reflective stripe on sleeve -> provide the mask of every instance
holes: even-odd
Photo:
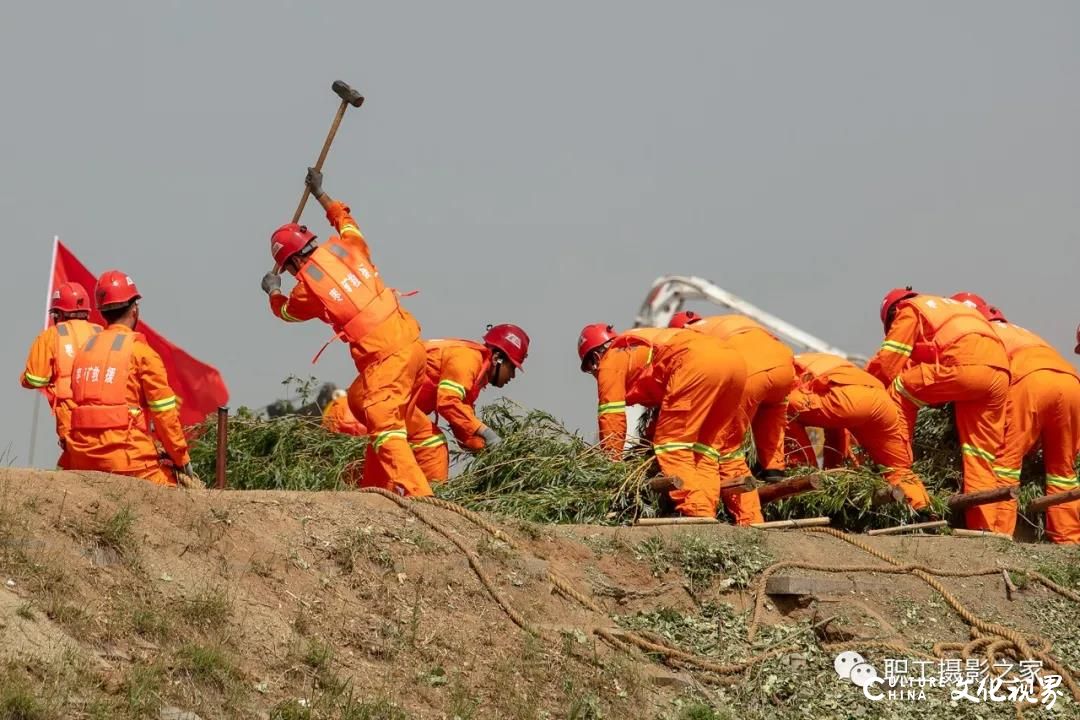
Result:
[[[913,350],[913,347],[896,341],[886,340],[881,344],[881,349],[906,356],[910,356]]]
[[[467,394],[466,388],[460,384],[450,380],[441,380],[438,384],[438,388],[447,390],[458,395],[463,400]]]
[[[626,401],[614,401],[616,402],[603,403],[598,406],[598,414],[603,415],[616,413],[625,411],[626,405]]]
[[[148,401],[147,405],[152,412],[158,413],[177,408],[177,400],[176,395],[154,401]]]
[[[51,379],[37,376],[30,373],[26,372],[24,376],[28,384],[36,388],[44,387],[48,385]]]

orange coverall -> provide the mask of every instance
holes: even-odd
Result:
[[[63,469],[68,468],[65,440],[68,431],[72,404],[71,397],[71,371],[75,354],[87,340],[102,329],[99,325],[80,319],[69,319],[49,327],[37,336],[30,349],[21,383],[24,388],[44,390],[55,418],[58,443],[62,450],[57,466]]]
[[[399,307],[358,342],[349,342],[350,350],[359,374],[348,390],[349,405],[355,417],[368,428],[372,438],[366,453],[362,484],[393,490],[407,496],[427,496],[433,493],[409,446],[406,420],[413,413],[418,386],[423,376],[425,356],[418,323],[408,311]],[[271,311],[285,322],[299,322],[316,319],[332,324],[324,301],[302,281],[298,281],[288,297],[276,292],[270,296]],[[369,248],[347,206],[336,200],[327,209],[327,218],[341,237],[331,237],[328,242],[339,242],[362,255],[376,278],[378,274],[370,260]]]
[[[867,370],[889,387],[890,394],[901,410],[900,418],[905,436],[910,444],[918,408],[953,402],[963,458],[963,493],[992,489],[1007,484],[994,473],[994,465],[1003,448],[1006,400],[1009,383],[1009,364],[1005,349],[990,325],[977,310],[951,299],[927,295],[920,295],[898,303],[894,319],[878,352],[869,362]],[[967,528],[1007,532],[1010,525],[1001,521],[1001,503],[991,503],[967,509],[965,516]]]
[[[1053,347],[1033,332],[1009,323],[990,322],[1007,350],[1011,367],[1011,383],[1009,388],[1004,451],[998,458],[997,474],[1010,484],[1018,486],[1024,457],[1041,439],[1046,475],[1046,493],[1050,495],[1080,488],[1075,468],[1076,455],[1080,447],[1080,375]],[[1053,543],[1080,543],[1080,499],[1050,507],[1046,512],[1046,533]],[[1005,502],[999,524],[1014,528],[1016,520],[1016,501]]]
[[[322,426],[330,432],[362,437],[369,434],[366,427],[356,419],[349,407],[347,394],[333,399],[327,405],[322,414]]]
[[[741,405],[742,412],[746,415],[753,437],[759,464],[766,470],[783,470],[785,466],[784,457],[784,441],[788,396],[795,383],[792,351],[753,319],[741,315],[723,315],[704,318],[689,324],[687,328],[722,339],[741,354],[745,361],[748,375]],[[747,428],[744,424],[742,430],[744,434]]]
[[[738,353],[720,340],[688,330],[641,328],[618,335],[601,358],[597,369],[599,436],[602,447],[611,458],[621,457],[626,435],[626,405],[660,406],[652,445],[663,474],[682,480],[682,489],[671,490],[669,494],[681,515],[715,517],[721,497],[737,524],[744,525],[763,521],[757,490],[742,492],[740,478],[728,483],[718,476],[718,462],[741,454],[742,437],[724,430],[736,419],[746,377],[745,363]]]
[[[901,424],[897,407],[881,382],[868,373],[841,357],[822,353],[807,353],[794,356],[794,362],[800,386],[790,394],[789,413],[798,424],[796,432],[806,433],[801,424],[828,429],[849,430],[873,462],[884,467],[886,479],[903,490],[910,506],[917,510],[929,505],[929,497],[921,481],[912,471],[912,449]]]
[[[449,474],[449,453],[445,436],[430,416],[434,414],[446,420],[455,438],[462,447],[473,452],[485,449],[485,440],[476,434],[486,426],[475,414],[475,404],[479,394],[488,384],[492,353],[484,345],[461,339],[439,339],[425,342],[426,366],[415,409],[409,425],[409,438],[417,460],[429,481],[445,482]]]
[[[111,325],[77,353],[72,381],[74,392],[72,424],[67,437],[67,452],[70,469],[95,470],[145,479],[158,484],[176,486],[176,477],[172,469],[162,465],[154,439],[156,437],[175,466],[182,467],[190,462],[187,444],[180,421],[177,397],[169,385],[165,368],[159,354],[136,332],[131,340],[126,378],[120,371],[115,377],[115,384],[123,384],[129,418],[127,427],[102,429],[80,428],[78,420],[79,409],[89,405],[78,401],[78,386],[81,380],[80,365],[90,360],[91,352],[95,357],[120,337],[132,334],[130,329],[122,325]],[[110,368],[101,363],[95,368],[107,376]]]

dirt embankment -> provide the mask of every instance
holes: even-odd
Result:
[[[847,717],[847,708],[862,703],[861,717],[877,716],[854,687],[837,682],[824,642],[886,643],[928,653],[933,642],[968,642],[969,624],[927,583],[909,574],[821,573],[791,567],[780,574],[829,580],[798,594],[772,597],[762,608],[763,629],[748,642],[755,576],[775,561],[881,566],[882,561],[833,537],[801,532],[744,531],[722,526],[653,529],[540,526],[488,517],[502,537],[443,507],[416,504],[417,515],[384,497],[359,493],[183,492],[98,473],[59,473],[8,469],[0,475],[0,718],[148,717],[257,718],[603,718]],[[1080,667],[1075,604],[1022,577],[1011,601],[1001,574],[945,579],[955,600],[980,617],[1054,640],[1056,656]],[[902,561],[959,570],[1003,564],[1048,570],[1070,583],[1069,567],[1080,559],[1063,548],[1016,546],[999,541],[922,537],[869,539],[872,546]],[[769,657],[743,672],[708,672],[675,654],[665,662],[627,644],[628,633],[727,665],[762,653]],[[969,717],[944,706],[934,717]]]

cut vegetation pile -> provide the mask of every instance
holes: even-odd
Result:
[[[481,454],[455,453],[457,472],[450,482],[435,489],[439,496],[467,507],[544,523],[623,524],[658,514],[660,498],[647,484],[657,467],[645,450],[629,452],[623,462],[611,462],[597,447],[544,411],[523,408],[509,401],[499,401],[480,409],[483,420],[500,434],[504,442]],[[358,483],[367,440],[324,431],[316,417],[289,415],[266,419],[243,409],[229,421],[228,487],[240,489],[334,490]],[[913,514],[905,504],[873,505],[874,494],[888,487],[881,475],[869,465],[824,471],[822,488],[765,506],[766,519],[830,516],[836,526],[856,531],[895,525],[912,520]],[[950,408],[926,408],[919,413],[915,433],[915,468],[931,493],[932,509],[941,517],[947,516],[946,498],[958,491],[962,474],[960,449]],[[208,480],[213,474],[216,441],[210,420],[191,449],[196,472]],[[1040,453],[1035,452],[1024,465],[1020,505],[1043,492],[1043,471]],[[789,470],[792,475],[816,471],[805,468]]]

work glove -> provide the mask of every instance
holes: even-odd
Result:
[[[280,275],[272,271],[266,273],[262,279],[261,284],[262,289],[266,294],[270,295],[276,292],[280,292],[281,282]]]
[[[487,426],[483,426],[475,433],[484,440],[485,445],[485,449],[491,448],[501,443],[501,438],[496,432]]]
[[[176,471],[177,481],[178,485],[186,489],[205,489],[205,485],[196,475],[190,462]]]
[[[306,185],[312,194],[317,198],[323,194],[322,186],[323,176],[322,172],[313,168],[309,167],[305,180]]]

